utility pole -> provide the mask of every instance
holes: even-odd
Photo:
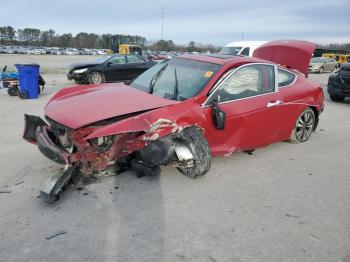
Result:
[[[241,39],[243,42],[244,38],[244,32],[242,32],[242,39]]]
[[[164,40],[164,4],[162,0],[161,9],[161,21],[162,19],[161,24],[161,39]]]

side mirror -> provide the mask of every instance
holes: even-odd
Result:
[[[212,116],[214,124],[217,129],[221,130],[225,129],[226,115],[226,113],[220,109],[219,105],[218,105],[217,101],[213,101],[212,104]]]
[[[110,60],[109,63],[108,61],[106,65],[108,66],[106,67],[109,67],[113,64]]]

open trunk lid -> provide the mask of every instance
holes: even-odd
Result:
[[[261,46],[254,51],[253,56],[254,57],[270,61],[288,68],[295,69],[307,76],[308,68],[309,64],[315,48],[315,44],[310,42],[298,40],[279,40],[269,42]]]

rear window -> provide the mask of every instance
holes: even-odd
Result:
[[[278,86],[280,87],[287,86],[291,84],[292,84],[295,79],[296,76],[293,74],[287,71],[280,69],[278,69],[278,73],[277,77],[278,81]]]
[[[250,49],[251,48],[247,47],[243,49],[241,53],[241,55],[248,56],[249,56],[249,53]]]

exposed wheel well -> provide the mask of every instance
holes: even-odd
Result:
[[[313,130],[314,131],[316,130],[319,122],[319,112],[315,106],[310,106],[310,107],[313,111],[315,115],[315,124]]]

